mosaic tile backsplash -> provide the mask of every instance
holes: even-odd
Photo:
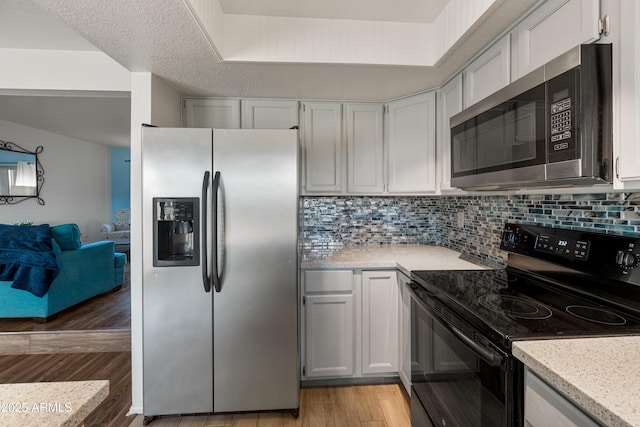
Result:
[[[350,244],[427,244],[444,246],[487,262],[502,265],[506,262],[506,254],[498,248],[499,236],[505,222],[537,224],[553,227],[560,227],[640,237],[640,201],[636,194],[614,193],[595,194],[517,195],[499,196],[375,197],[305,197],[301,199],[302,209],[302,222],[301,243],[304,250],[324,251]],[[458,226],[461,214],[463,226]]]

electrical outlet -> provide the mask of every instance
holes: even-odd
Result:
[[[458,228],[464,228],[465,219],[464,218],[464,212],[461,211],[457,213],[457,224]]]

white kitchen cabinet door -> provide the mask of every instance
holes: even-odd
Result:
[[[580,408],[570,400],[560,393],[534,374],[529,369],[525,369],[525,394],[524,398],[525,412],[525,427],[550,426],[575,427],[598,427],[600,424],[596,422]]]
[[[523,20],[512,32],[512,64],[513,80],[518,79],[549,61],[578,45],[593,42],[599,38],[598,22],[600,10],[600,0],[548,0]]]
[[[398,343],[399,329],[399,291],[397,283],[395,270],[388,270],[384,271],[362,271],[362,374],[393,373],[398,373],[398,359],[399,347]]]
[[[451,163],[450,118],[463,110],[463,97],[462,74],[458,74],[438,91],[438,104],[437,115],[438,119],[437,152],[437,163],[438,169],[437,180],[440,193],[449,193],[453,192],[464,193],[464,191],[451,186]]]
[[[347,193],[352,194],[381,194],[384,190],[383,161],[384,152],[383,139],[383,106],[379,104],[346,104],[346,133],[347,155]]]
[[[304,161],[303,166],[303,194],[338,194],[343,192],[343,160],[344,154],[342,138],[342,104],[333,102],[303,103],[303,115],[302,130],[303,140],[302,144],[303,150],[302,157]]]
[[[636,1],[622,1],[609,4],[620,9],[615,11],[618,23],[613,29],[616,33],[613,43],[613,78],[614,156],[615,160],[614,171],[615,176],[614,187],[620,189],[640,189],[640,49],[640,3]]]
[[[241,101],[242,117],[242,128],[247,129],[288,129],[299,125],[299,101],[250,99]]]
[[[510,37],[508,33],[503,38],[499,40],[466,67],[463,72],[464,92],[464,109],[472,105],[509,84],[511,82]]]
[[[196,128],[240,129],[240,99],[222,99],[200,98],[188,98],[184,99],[183,122],[184,127]]]
[[[356,328],[354,314],[353,295],[305,295],[305,377],[310,378],[323,377],[352,376],[354,372],[354,333]]]
[[[388,194],[416,194],[433,193],[436,189],[436,165],[435,138],[436,134],[435,117],[435,92],[429,92],[394,101],[388,104],[388,130],[387,134],[388,146]]]
[[[410,282],[410,278],[398,270],[397,278],[401,301],[400,308],[400,325],[399,346],[400,350],[399,357],[399,377],[408,395],[411,396],[411,298],[408,286]]]

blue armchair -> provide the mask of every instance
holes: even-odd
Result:
[[[47,293],[41,298],[23,290],[11,288],[12,281],[0,281],[0,318],[23,318],[32,317],[36,320],[43,321],[65,309],[103,293],[110,291],[124,283],[124,273],[126,261],[125,254],[115,252],[113,241],[104,241],[81,245],[79,227],[74,224],[55,225],[50,228],[52,244],[60,269],[60,273],[52,283]]]

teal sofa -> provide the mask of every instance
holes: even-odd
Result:
[[[80,239],[80,230],[76,224],[64,224],[50,227],[51,242],[60,270],[59,274],[52,283],[47,293],[42,297],[38,297],[28,291],[11,288],[11,281],[0,281],[0,318],[33,318],[38,321],[46,321],[57,313],[100,294],[111,291],[124,283],[126,254],[116,253],[113,242],[103,241],[82,245]]]

